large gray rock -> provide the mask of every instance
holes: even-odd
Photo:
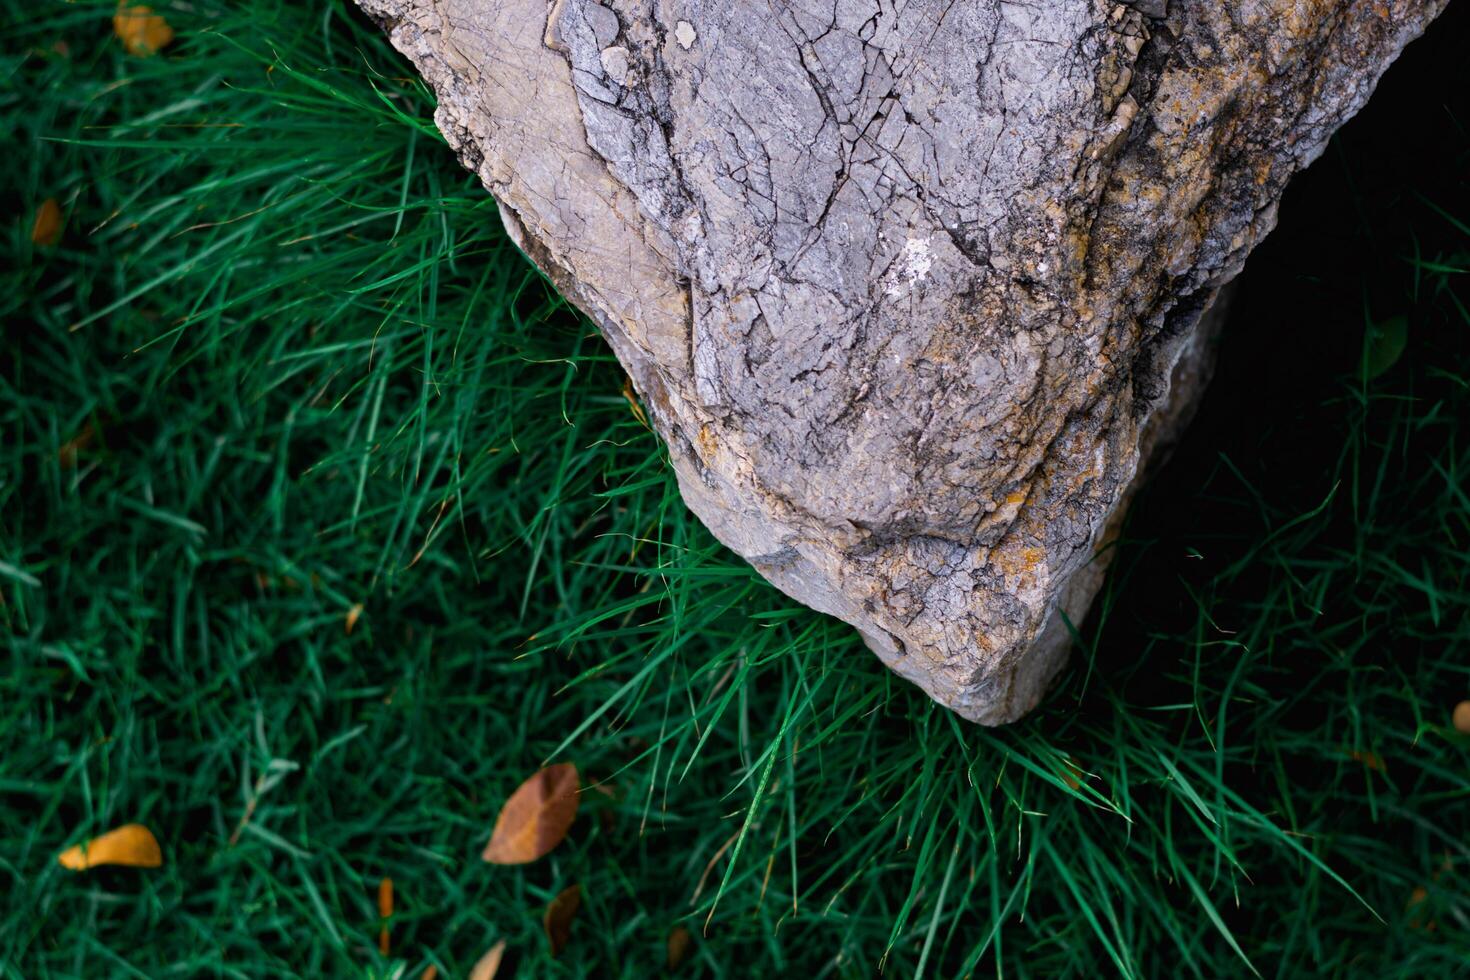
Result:
[[[1033,708],[1064,658],[1069,638],[1059,610],[1079,622],[1102,575],[1095,553],[1121,511],[1145,459],[1179,425],[1208,370],[1203,311],[1273,224],[1283,185],[1366,100],[1383,70],[1441,8],[1444,0],[1142,0],[1130,4],[1077,0],[359,0],[439,94],[438,127],[499,201],[506,226],[526,253],[597,323],[631,376],[668,448],[687,504],[719,538],[795,599],[854,624],[888,666],[967,718],[994,725]]]

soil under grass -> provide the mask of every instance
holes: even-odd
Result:
[[[430,98],[373,27],[340,1],[159,5],[178,37],[154,58],[130,57],[113,34],[113,4],[3,2],[4,233],[0,277],[0,961],[4,976],[411,976],[459,976],[499,938],[515,977],[649,977],[664,969],[669,932],[682,924],[696,936],[680,976],[1123,976],[1450,977],[1470,972],[1470,740],[1449,723],[1470,684],[1470,93],[1463,80],[1470,7],[1453,5],[1282,204],[1280,230],[1253,256],[1223,341],[1218,375],[1187,441],[1136,505],[1106,590],[1070,669],[1036,715],[1001,731],[968,726],[888,674],[847,628],[785,600],[693,522],[607,348],[504,239],[493,203],[433,131]],[[590,785],[569,839],[535,865],[495,867],[479,859],[501,802],[546,761],[574,761]],[[55,861],[65,847],[128,821],[148,824],[163,845],[163,867],[70,872]],[[570,945],[553,960],[540,920],[548,900],[575,882],[583,894]],[[57,245],[33,243],[33,215],[51,197],[64,217]],[[378,883],[396,883],[389,956],[379,954]]]

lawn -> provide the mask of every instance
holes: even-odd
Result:
[[[129,54],[114,32],[113,4],[3,1],[4,213],[0,305],[0,953],[3,976],[463,976],[503,938],[506,976],[964,977],[1448,977],[1470,973],[1470,741],[1450,721],[1470,689],[1470,100],[1463,74],[1469,7],[1457,5],[1389,72],[1374,102],[1287,195],[1279,230],[1253,257],[1221,347],[1220,371],[1187,441],[1139,501],[1070,668],[1035,715],[1003,730],[969,726],[886,672],[847,627],[794,605],[718,544],[683,508],[666,460],[608,348],[504,237],[493,203],[433,130],[431,97],[373,26],[342,1],[208,0],[159,6],[177,37],[152,58]],[[539,862],[505,867],[480,860],[501,806],[523,778],[556,761],[576,764],[584,787],[571,835]],[[162,867],[66,870],[56,855],[117,825],[145,823],[162,845]],[[542,923],[548,901],[573,884],[583,896],[568,945],[553,957]],[[681,926],[693,936],[685,963],[667,968],[668,937]],[[57,202],[55,234],[34,223],[47,198]],[[396,898],[385,922],[377,898],[386,877]]]

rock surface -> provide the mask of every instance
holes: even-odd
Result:
[[[854,624],[887,665],[963,716],[990,725],[1014,720],[1033,707],[1064,660],[1069,636],[1059,610],[1079,622],[1102,575],[1095,552],[1121,513],[1145,458],[1179,426],[1208,372],[1207,307],[1272,225],[1284,183],[1321,153],[1330,134],[1363,104],[1393,57],[1442,9],[1443,0],[1033,0],[359,0],[437,91],[439,129],[500,202],[505,225],[523,249],[599,326],[637,386],[668,448],[687,504],[719,538],[795,599]]]

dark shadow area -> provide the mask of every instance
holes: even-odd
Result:
[[[1407,346],[1394,366],[1367,386],[1371,395],[1407,398],[1431,412],[1442,387],[1459,383],[1441,375],[1464,365],[1469,351],[1465,323],[1445,316],[1453,304],[1433,296],[1424,272],[1413,263],[1470,249],[1470,237],[1449,218],[1470,224],[1470,89],[1466,80],[1465,43],[1470,37],[1470,6],[1454,3],[1388,70],[1366,107],[1337,134],[1324,155],[1290,185],[1280,208],[1278,227],[1248,259],[1219,348],[1217,372],[1194,421],[1169,461],[1142,491],[1131,515],[1120,563],[1128,571],[1112,607],[1124,613],[1105,629],[1099,659],[1121,663],[1135,659],[1146,636],[1185,630],[1198,613],[1178,583],[1202,580],[1236,558],[1262,532],[1264,500],[1277,515],[1304,513],[1322,504],[1353,428],[1348,421],[1356,402],[1350,377],[1360,372],[1369,324],[1403,316],[1408,324]],[[1345,520],[1338,529],[1345,547],[1357,529]],[[1249,592],[1250,572],[1237,583]]]

